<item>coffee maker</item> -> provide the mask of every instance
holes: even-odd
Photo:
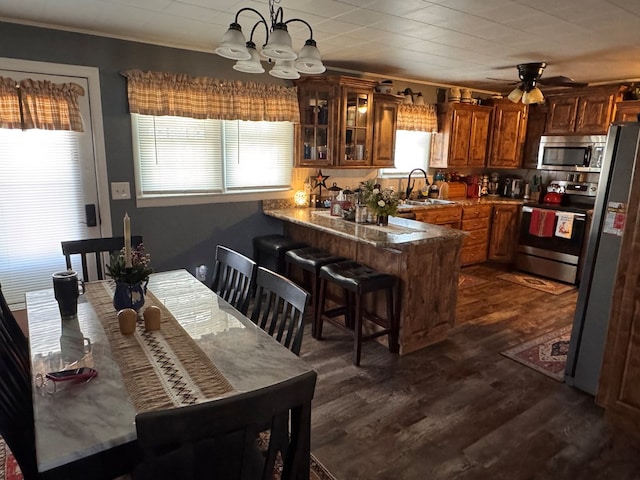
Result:
[[[501,194],[503,197],[514,198],[522,198],[524,195],[524,179],[517,177],[508,177],[503,180],[501,190]]]

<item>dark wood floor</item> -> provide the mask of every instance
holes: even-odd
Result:
[[[415,353],[400,357],[391,354],[382,346],[374,342],[364,343],[361,368],[352,366],[352,342],[343,334],[326,324],[323,342],[315,341],[307,331],[300,356],[319,372],[312,417],[312,453],[340,480],[369,479],[412,479],[421,480],[456,479],[640,479],[640,450],[635,442],[609,425],[592,397],[502,356],[500,352],[534,337],[572,323],[577,294],[576,290],[555,296],[498,279],[499,270],[485,264],[464,268],[464,272],[490,280],[484,284],[461,289],[458,296],[457,325],[446,341]]]

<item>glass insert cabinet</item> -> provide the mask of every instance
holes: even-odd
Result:
[[[332,166],[337,167],[364,167],[379,166],[374,154],[378,149],[373,147],[376,128],[374,109],[374,88],[377,82],[371,80],[340,76],[330,77],[305,77],[295,82],[298,89],[301,122],[295,166],[312,167]],[[390,131],[383,137],[389,142],[389,132],[395,140],[395,123],[397,112],[397,107],[392,113],[393,126],[387,120],[383,125]],[[386,158],[382,164],[387,165],[394,160]]]

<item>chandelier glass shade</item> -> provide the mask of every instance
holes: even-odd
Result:
[[[255,9],[248,7],[242,8],[236,13],[235,20],[224,35],[221,42],[215,50],[216,54],[237,61],[233,69],[247,73],[263,73],[264,69],[260,62],[261,57],[275,64],[269,73],[274,76],[288,79],[299,78],[300,74],[321,74],[326,70],[314,39],[311,26],[304,20],[295,18],[284,21],[282,8],[274,6],[280,0],[268,0],[270,14],[268,20]],[[293,48],[287,25],[293,22],[301,22],[309,28],[309,38],[298,54]],[[252,27],[249,41],[247,41],[238,22],[240,14],[244,12],[251,12],[260,18]],[[259,54],[253,39],[254,33],[261,24],[265,29],[265,42]]]

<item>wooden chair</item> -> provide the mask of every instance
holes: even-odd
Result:
[[[218,245],[216,249],[216,258],[211,289],[228,302],[244,315],[246,315],[249,307],[250,295],[252,289],[253,289],[257,266],[255,262],[249,258],[235,251],[223,246]]]
[[[0,372],[0,433],[11,450],[21,468],[23,476],[26,480],[37,479],[38,475],[36,464],[34,422],[32,403],[32,395],[30,361],[30,355],[28,342],[9,308],[0,287]]]
[[[136,416],[137,441],[143,453],[143,460],[133,472],[134,480],[214,479],[237,480],[272,480],[274,465],[279,451],[283,462],[281,480],[309,478],[311,401],[313,396],[317,375],[313,370],[303,375],[265,388],[185,407],[141,413]],[[270,426],[271,434],[265,438],[269,445],[265,448],[258,449],[258,438],[265,425]],[[285,446],[279,442],[285,438]]]
[[[257,289],[251,316],[251,320],[297,355],[300,351],[304,329],[303,321],[310,294],[286,278],[263,267],[258,267],[256,283]]]
[[[105,238],[100,238],[69,241],[61,241],[62,250],[66,260],[66,265],[68,269],[72,269],[71,255],[81,254],[83,280],[89,281],[87,257],[90,254],[94,254],[97,274],[97,280],[103,280],[104,276],[102,264],[102,254],[107,253],[110,255],[118,253],[124,247],[124,237],[109,237]],[[142,236],[131,236],[132,249],[142,243]]]

